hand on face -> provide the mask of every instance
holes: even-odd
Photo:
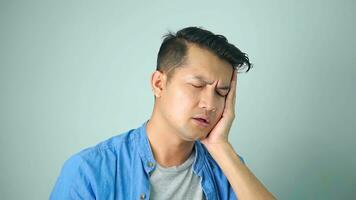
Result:
[[[206,138],[202,139],[201,142],[208,148],[213,145],[218,144],[224,143],[228,143],[228,135],[234,119],[235,117],[235,110],[236,94],[237,76],[237,72],[235,69],[231,80],[230,89],[225,101],[225,104],[223,112],[220,119],[219,120],[209,133]]]

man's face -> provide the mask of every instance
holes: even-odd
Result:
[[[198,47],[194,45],[189,45],[187,55],[186,65],[176,68],[173,75],[162,91],[159,101],[159,110],[164,119],[167,124],[178,136],[187,141],[192,141],[205,138],[219,120],[223,112],[226,96],[228,94],[233,70],[231,64],[226,61],[222,60],[212,53],[207,50]],[[208,118],[209,123],[204,123],[204,121],[197,118]]]

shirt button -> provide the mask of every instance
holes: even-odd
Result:
[[[153,167],[154,165],[154,163],[150,162],[147,163],[148,167]]]
[[[140,196],[140,198],[141,200],[145,199],[145,194],[143,192]]]

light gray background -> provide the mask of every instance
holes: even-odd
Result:
[[[255,67],[248,73],[238,75],[237,117],[231,132],[231,141],[238,153],[244,157],[249,167],[278,199],[356,199],[356,145],[355,104],[356,100],[355,25],[355,0],[323,1],[294,0],[250,1],[140,1],[9,1],[1,0],[0,7],[0,156],[0,199],[25,199],[30,200],[47,199],[63,163],[68,157],[84,148],[140,125],[151,115],[153,101],[149,81],[155,66],[157,52],[161,42],[161,36],[169,30],[176,31],[186,26],[196,25],[224,35],[233,43],[248,54]]]

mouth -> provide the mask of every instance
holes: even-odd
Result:
[[[209,126],[209,121],[205,119],[201,118],[193,118],[194,121],[199,125],[203,127],[205,127]]]

